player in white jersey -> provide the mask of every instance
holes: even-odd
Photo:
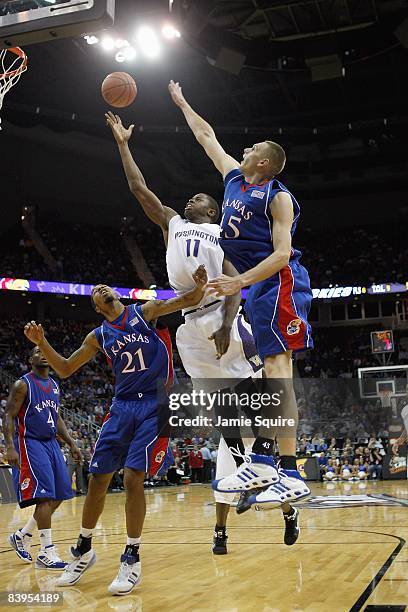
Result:
[[[218,243],[220,228],[216,221],[219,214],[218,204],[210,195],[200,193],[190,198],[185,208],[184,219],[173,209],[163,205],[156,195],[147,187],[143,177],[130,152],[128,143],[133,130],[133,125],[126,129],[118,116],[108,112],[106,118],[118,145],[130,189],[149,218],[161,227],[167,250],[166,261],[170,286],[180,295],[191,289],[191,272],[201,263],[205,264],[208,278],[215,278],[222,273],[233,275],[238,273],[227,259]],[[202,387],[205,378],[207,392],[219,389],[219,379],[237,379],[244,380],[262,376],[262,362],[257,354],[250,326],[239,312],[241,297],[239,293],[233,296],[216,298],[212,295],[206,295],[198,306],[183,312],[185,323],[178,328],[176,336],[177,348],[187,374]],[[238,457],[234,458],[229,449],[232,445],[243,453],[244,449],[239,431],[232,431],[226,442],[221,438],[217,462],[216,479],[232,474],[236,469],[238,462],[243,460]],[[226,554],[226,524],[229,508],[235,494],[215,492],[217,521],[215,529],[213,553]],[[208,379],[217,379],[212,388],[208,386]]]

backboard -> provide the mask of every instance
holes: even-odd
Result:
[[[115,9],[115,0],[7,0],[0,3],[0,49],[5,49],[11,47],[23,47],[30,44],[52,40],[83,35],[97,32],[112,25],[114,21]]]
[[[391,393],[393,397],[401,397],[407,395],[408,375],[408,365],[401,365],[397,366],[383,366],[363,368],[358,368],[358,374],[360,390],[360,397],[368,399],[373,398],[381,398],[381,392],[387,391]]]

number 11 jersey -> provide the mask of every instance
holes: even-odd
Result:
[[[192,277],[199,265],[205,265],[209,280],[219,277],[222,273],[224,253],[219,243],[220,227],[215,223],[203,223],[199,224],[191,222],[176,215],[170,219],[168,231],[168,240],[166,260],[169,282],[177,295],[182,295],[194,288],[195,284]],[[212,295],[205,295],[200,303],[196,305],[194,309],[201,307],[217,299]]]

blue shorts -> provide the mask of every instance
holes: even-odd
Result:
[[[73,493],[67,467],[60,448],[55,438],[44,440],[20,437],[15,439],[15,444],[20,456],[20,468],[12,468],[14,486],[18,502],[21,508],[33,505],[45,499],[60,500],[65,500],[73,498]]]
[[[312,295],[309,276],[306,270],[298,261],[293,260],[277,274],[250,287],[247,296],[245,307],[252,329],[258,353],[261,359],[290,350],[299,351],[313,348],[313,341],[311,335],[311,327],[307,320],[312,300]]]
[[[114,472],[124,467],[130,468],[154,475],[164,473],[169,466],[168,461],[170,457],[169,446],[169,434],[168,423],[169,417],[168,404],[158,406],[158,402],[156,397],[144,395],[140,400],[122,400],[114,398],[108,414],[105,418],[90,464],[90,472],[95,474]]]

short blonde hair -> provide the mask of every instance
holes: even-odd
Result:
[[[268,147],[268,152],[270,156],[270,163],[274,173],[276,175],[282,172],[286,162],[286,154],[283,148],[278,144],[270,140],[266,140],[265,143]]]

